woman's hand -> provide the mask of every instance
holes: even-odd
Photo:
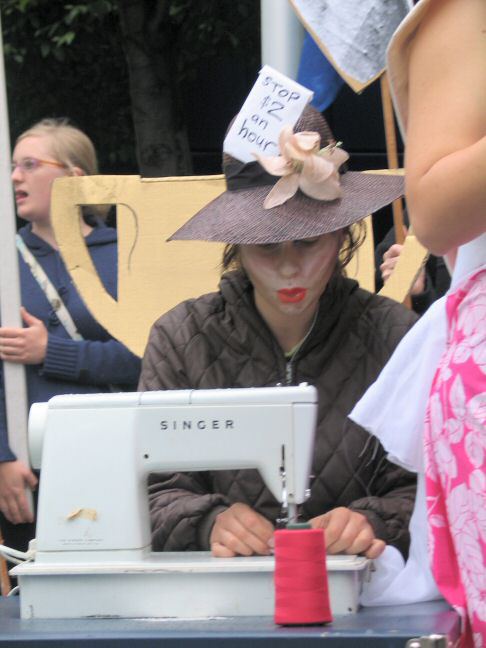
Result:
[[[273,537],[274,527],[268,520],[245,504],[241,503],[236,503],[223,512],[217,515],[210,537],[210,543],[212,554],[218,557],[233,557],[237,555],[249,556],[254,555],[268,555],[272,552],[271,541]]]
[[[371,559],[377,558],[384,550],[386,545],[384,541],[376,538],[373,529],[364,515],[344,507],[339,507],[310,520],[311,527],[325,530],[326,551],[330,554],[361,554]]]
[[[14,328],[0,327],[0,359],[5,361],[26,364],[41,364],[44,360],[46,355],[48,338],[48,332],[43,322],[32,315],[22,306],[21,311],[22,318],[27,328]]]
[[[25,493],[25,488],[35,489],[37,485],[38,481],[35,475],[23,462],[16,460],[17,461],[0,462],[0,509],[6,518],[11,522],[15,524],[33,522],[34,518]]]

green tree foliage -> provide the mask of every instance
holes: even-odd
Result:
[[[118,20],[115,3],[107,0],[70,3],[57,0],[1,0],[2,20],[12,141],[22,131],[36,121],[46,116],[67,116],[77,125],[88,133],[97,145],[102,171],[131,170],[135,172],[134,138],[130,107],[126,66],[121,47]]]
[[[125,57],[126,48],[120,27],[119,7],[128,0],[0,0],[7,75],[12,140],[23,130],[44,116],[67,116],[88,133],[96,143],[103,172],[137,172],[129,79]],[[197,123],[207,124],[212,103],[226,103],[231,116],[245,95],[240,86],[248,90],[259,64],[259,0],[131,0],[156,17],[158,12],[164,12],[162,23],[147,24],[147,38],[155,56],[161,50],[167,55],[173,88],[180,90],[177,108],[198,146],[206,147],[211,145],[198,130]],[[237,77],[233,88],[231,78],[221,79],[220,75],[228,70]],[[227,113],[217,134],[225,128]],[[226,83],[227,90],[222,94],[221,83]]]
[[[171,0],[169,12],[170,19],[177,32],[177,46],[178,50],[177,73],[179,80],[194,79],[199,61],[204,58],[211,59],[226,55],[243,57],[253,67],[259,66],[260,57],[259,42],[260,38],[259,25],[259,15],[260,5],[258,0],[206,0],[198,3],[193,0]]]
[[[59,61],[64,61],[69,58],[69,47],[81,32],[96,34],[105,18],[116,11],[116,4],[109,0],[94,0],[90,2],[72,4],[51,2],[47,0],[2,0],[1,5],[2,13],[7,18],[11,16],[15,19],[6,30],[6,36],[12,36],[12,40],[5,43],[5,55],[13,58],[18,63],[23,63],[28,53],[29,45],[24,36],[32,35],[36,42],[36,47],[44,60],[51,55]]]

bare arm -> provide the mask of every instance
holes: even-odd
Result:
[[[486,75],[485,71],[486,51],[486,5],[483,0],[437,0],[431,6],[413,42],[410,57],[410,77],[409,118],[406,153],[406,193],[412,225],[419,240],[435,254],[442,255],[457,246],[465,243],[486,231]]]

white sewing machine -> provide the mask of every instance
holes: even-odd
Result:
[[[273,614],[273,557],[218,559],[205,552],[152,553],[146,478],[150,472],[242,468],[257,468],[274,496],[285,506],[291,519],[298,504],[305,501],[312,459],[318,394],[312,386],[294,387],[204,390],[60,396],[32,407],[29,419],[29,438],[32,466],[42,469],[34,560],[11,570],[19,580],[22,618],[139,617],[199,617]],[[355,575],[367,561],[345,556],[344,572]]]

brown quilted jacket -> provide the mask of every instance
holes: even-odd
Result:
[[[401,305],[363,290],[352,280],[334,276],[323,295],[313,327],[294,357],[288,360],[254,305],[252,286],[242,271],[228,273],[222,278],[219,292],[183,302],[159,319],[153,326],[143,362],[139,390],[264,386],[305,382],[316,386],[319,394],[318,416],[311,496],[302,507],[301,518],[309,519],[338,506],[349,507],[366,515],[378,537],[395,546],[406,556],[409,543],[408,525],[415,494],[415,476],[388,462],[379,442],[346,417],[367,388],[376,378],[399,341],[417,317]],[[258,472],[253,470],[226,470],[218,471],[151,475],[148,479],[154,550],[200,550],[209,548],[209,536],[216,515],[234,502],[245,502],[273,522],[280,516],[280,506],[265,486]]]

